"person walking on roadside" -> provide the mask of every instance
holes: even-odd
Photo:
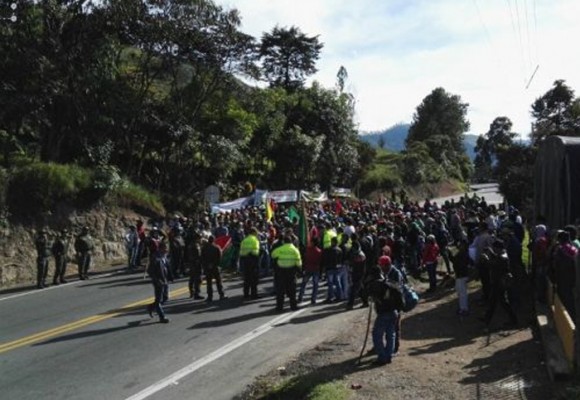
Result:
[[[53,285],[57,285],[61,283],[68,283],[65,279],[68,257],[69,244],[68,229],[63,229],[60,233],[60,234],[55,240],[52,246],[52,253],[54,257],[55,261],[55,272],[53,278]]]
[[[240,242],[240,266],[242,270],[244,280],[243,291],[244,299],[257,299],[258,297],[257,289],[259,277],[259,266],[260,242],[258,238],[259,234],[258,230],[255,228],[251,228],[249,234]]]
[[[162,305],[168,297],[168,271],[169,263],[166,256],[167,254],[167,247],[166,243],[162,242],[159,247],[158,251],[153,256],[153,262],[150,263],[147,272],[151,279],[152,284],[154,288],[154,302],[148,305],[147,310],[151,318],[153,317],[153,310],[158,314],[160,323],[168,323],[169,319],[165,315]]]
[[[78,268],[79,279],[83,280],[88,279],[88,269],[90,268],[91,262],[92,254],[94,250],[94,243],[92,238],[89,232],[89,228],[85,226],[82,228],[81,233],[75,240],[74,246],[76,253]]]
[[[303,276],[298,299],[298,303],[302,303],[306,287],[312,277],[312,285],[311,304],[316,304],[319,284],[320,276],[320,268],[322,257],[322,251],[318,246],[319,242],[318,238],[312,238],[310,243],[306,249],[304,263],[304,274]]]
[[[37,288],[41,289],[46,287],[46,280],[48,272],[49,259],[51,254],[51,244],[48,237],[48,233],[46,229],[41,229],[36,238],[35,239],[35,244],[37,255]]]
[[[298,309],[296,298],[296,275],[302,273],[302,262],[299,250],[294,246],[292,237],[289,234],[284,237],[284,244],[276,249],[272,253],[272,257],[276,262],[278,270],[276,276],[276,311],[281,312],[283,311],[284,296],[289,297],[290,307],[293,311]]]
[[[207,302],[213,302],[213,280],[215,280],[218,292],[221,300],[226,298],[223,288],[220,270],[219,267],[222,257],[222,250],[214,242],[214,236],[210,235],[201,250],[201,262],[206,278]]]
[[[378,261],[379,268],[371,268],[367,281],[367,290],[375,305],[376,315],[372,333],[373,345],[378,357],[375,363],[379,365],[383,365],[391,363],[393,354],[398,350],[397,341],[397,330],[399,318],[399,311],[402,305],[402,295],[401,291],[402,277],[399,271],[391,265],[391,259],[387,256],[381,256]]]

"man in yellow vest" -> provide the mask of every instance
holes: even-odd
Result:
[[[284,238],[284,244],[276,249],[272,252],[272,257],[276,262],[278,270],[275,275],[276,279],[276,310],[279,312],[283,311],[284,295],[288,296],[290,303],[290,307],[293,311],[298,309],[296,298],[296,274],[302,271],[302,262],[300,252],[292,242],[292,237],[287,234]]]
[[[260,242],[258,238],[259,233],[256,228],[251,228],[250,232],[242,241],[240,245],[240,260],[244,281],[243,291],[244,299],[258,299],[257,289],[259,274],[258,265],[260,249]]]

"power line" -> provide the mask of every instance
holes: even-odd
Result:
[[[525,55],[522,36],[522,32],[520,16],[518,1],[514,0],[516,13],[518,32],[518,37],[519,41],[522,64],[524,70],[523,72],[524,76],[526,75],[525,70]]]

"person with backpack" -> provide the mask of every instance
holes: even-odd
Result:
[[[402,286],[402,276],[398,270],[393,266],[388,256],[381,256],[378,261],[378,266],[371,269],[367,282],[367,286],[369,295],[373,300],[377,314],[373,328],[372,335],[374,348],[378,357],[375,363],[379,365],[383,365],[391,363],[393,354],[398,350],[397,345],[397,330],[399,319],[400,311],[403,305],[403,299],[401,290]]]
[[[149,265],[147,272],[151,279],[152,284],[154,288],[154,302],[148,305],[147,311],[152,319],[154,309],[158,313],[160,323],[168,323],[169,319],[165,315],[162,305],[168,297],[168,282],[169,262],[167,258],[167,246],[165,242],[161,242],[157,251],[153,256],[153,260]]]

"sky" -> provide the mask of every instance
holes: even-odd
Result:
[[[487,133],[492,122],[497,116],[507,116],[513,123],[513,131],[526,138],[531,129],[531,104],[551,88],[555,80],[562,79],[578,94],[580,89],[580,54],[577,50],[577,42],[580,37],[580,1],[576,0],[215,0],[226,9],[237,8],[242,18],[241,30],[258,38],[276,26],[285,27],[295,26],[309,36],[318,36],[324,46],[317,64],[318,72],[312,77],[326,87],[335,87],[337,71],[343,65],[348,73],[346,89],[356,97],[356,120],[361,132],[380,131],[399,123],[410,123],[418,105],[437,87],[443,87],[449,94],[459,95],[469,105],[467,117],[471,134]]]

